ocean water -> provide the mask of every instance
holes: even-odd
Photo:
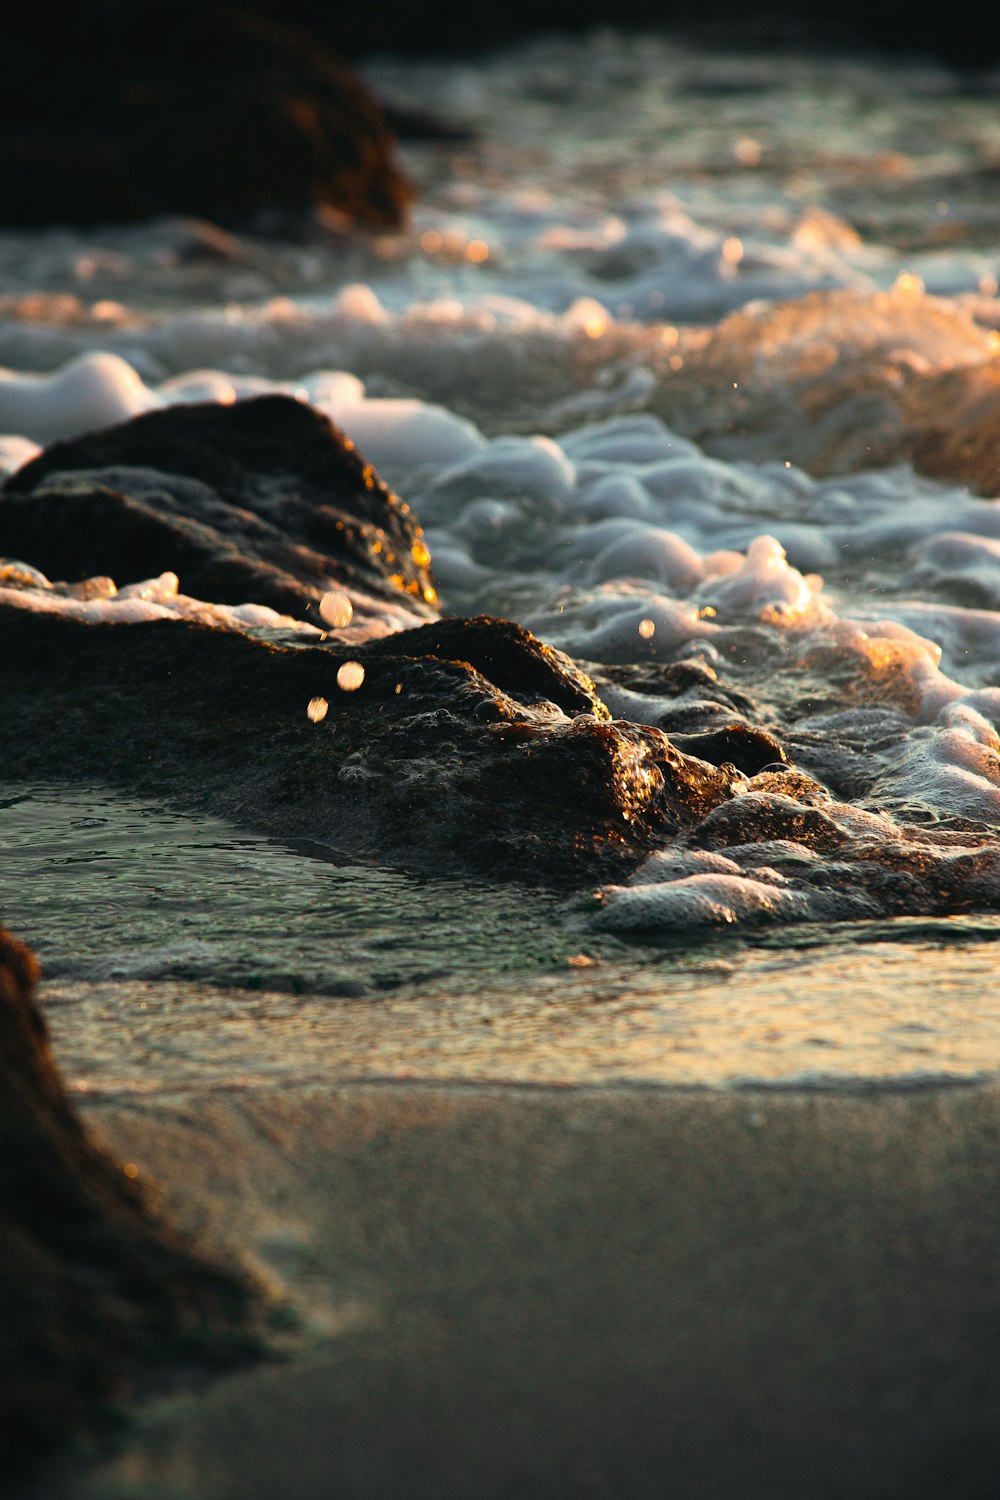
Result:
[[[628,886],[564,897],[429,879],[357,862],[350,849],[288,846],[91,787],[4,786],[0,798],[0,913],[44,958],[46,1003],[69,1084],[83,1096],[351,1079],[844,1087],[978,1081],[1000,1069],[1000,1016],[991,999],[1000,906],[1000,511],[989,465],[966,473],[931,443],[935,421],[973,423],[1000,369],[1000,201],[991,190],[1000,157],[1000,118],[989,79],[965,82],[934,63],[702,52],[670,40],[605,34],[579,41],[549,38],[479,60],[370,62],[370,80],[388,99],[435,110],[469,129],[467,139],[405,147],[419,202],[407,231],[357,242],[317,230],[280,242],[174,220],[103,231],[0,235],[0,468],[10,473],[46,443],[168,403],[288,391],[327,411],[410,504],[424,525],[443,613],[504,613],[605,675],[612,713],[681,733],[708,729],[742,703],[830,793],[837,837],[875,851],[925,839],[928,861],[973,851],[948,910],[891,919],[824,855],[787,842],[654,856]],[[118,621],[195,614],[222,629],[273,625],[272,612],[191,600],[173,575],[81,603],[22,573],[0,581],[4,602]],[[638,689],[625,667],[689,663],[692,686],[677,699]],[[403,613],[345,627],[347,640],[407,623]]]
[[[594,924],[596,901],[437,879],[352,862],[349,851],[275,845],[218,820],[190,818],[95,788],[7,787],[0,841],[4,918],[36,946],[47,976],[44,995],[63,1066],[80,1100],[109,1101],[204,1090],[379,1082],[853,1087],[963,1083],[994,1076],[1000,1044],[1000,1007],[991,984],[1000,916],[844,924],[832,930],[804,923],[734,943],[729,932],[629,941]]]

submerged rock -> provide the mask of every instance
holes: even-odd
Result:
[[[320,624],[315,606],[324,592],[337,585],[351,589],[356,613],[380,613],[378,601],[391,603],[413,618],[432,616],[434,595],[422,533],[411,514],[330,420],[306,404],[284,396],[267,396],[230,405],[214,403],[166,408],[75,439],[55,443],[11,477],[0,494],[0,554],[26,558],[48,575],[73,582],[105,573],[121,587],[168,571],[177,572],[188,592],[217,603],[256,603]]]
[[[117,1164],[89,1138],[64,1090],[49,1049],[44,1021],[33,997],[39,967],[28,949],[0,928],[0,1440],[6,1483],[71,1442],[98,1438],[107,1425],[110,1403],[178,1376],[187,1382],[262,1353],[258,1329],[262,1293],[240,1269],[214,1264],[151,1213],[150,1197],[133,1164]]]
[[[9,70],[0,104],[0,221],[11,226],[121,222],[168,214],[201,216],[230,226],[279,211],[332,210],[344,223],[379,229],[401,224],[412,191],[393,157],[393,135],[383,111],[357,76],[313,36],[222,6],[176,7],[150,0],[136,5],[104,0],[97,7],[61,8],[57,19],[28,7],[12,20],[8,44],[19,65]]]

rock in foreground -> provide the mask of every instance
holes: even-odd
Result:
[[[260,1353],[256,1330],[261,1294],[240,1271],[213,1264],[152,1215],[147,1191],[135,1179],[136,1167],[115,1163],[87,1135],[64,1090],[50,1054],[44,1022],[32,996],[38,968],[29,950],[0,928],[0,1449],[4,1457],[5,1483],[73,1441],[97,1439],[105,1429],[111,1402],[177,1377],[190,1382]]]

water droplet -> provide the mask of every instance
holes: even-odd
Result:
[[[318,605],[319,613],[324,622],[333,628],[343,628],[350,624],[353,614],[353,608],[350,598],[340,590],[332,590],[323,594]]]
[[[651,639],[655,633],[655,624],[653,620],[645,617],[639,624],[638,629],[639,635],[645,639]]]
[[[318,696],[310,700],[307,707],[307,714],[310,720],[314,723],[318,723],[326,717],[329,707],[328,702],[324,697]]]
[[[734,144],[733,153],[738,163],[743,166],[752,167],[759,165],[762,154],[761,143],[754,137],[746,136],[738,139]]]
[[[924,282],[919,275],[906,271],[902,271],[897,276],[892,289],[897,294],[915,297],[921,295],[924,291]]]
[[[337,677],[338,686],[344,691],[349,692],[356,691],[363,683],[365,676],[365,669],[361,664],[355,661],[349,661],[343,663],[338,670]]]

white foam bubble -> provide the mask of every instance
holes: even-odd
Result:
[[[445,465],[464,460],[483,446],[484,440],[472,424],[437,406],[411,399],[372,398],[351,404],[334,401],[318,402],[376,467],[394,475],[427,465]]]
[[[812,911],[808,897],[802,892],[783,888],[770,880],[753,879],[740,874],[718,873],[713,871],[635,885],[606,887],[602,893],[606,904],[598,919],[601,925],[620,930],[652,928],[674,931],[703,927],[728,926],[747,921],[791,921],[808,919]]]
[[[180,593],[178,575],[168,572],[154,579],[137,582],[118,590],[110,578],[99,578],[82,585],[53,584],[38,570],[10,569],[6,575],[0,569],[0,605],[59,616],[88,624],[129,625],[161,620],[185,620],[227,630],[254,628],[289,631],[318,639],[322,633],[315,627],[258,604],[222,605]]]
[[[125,420],[160,404],[131,366],[116,354],[103,352],[84,353],[51,375],[37,376],[0,368],[0,430],[42,444]]]

